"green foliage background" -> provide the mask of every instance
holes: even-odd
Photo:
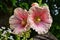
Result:
[[[10,16],[12,15],[14,10],[16,7],[20,7],[28,10],[31,6],[32,3],[37,2],[38,4],[38,0],[0,0],[0,26],[3,26],[1,25],[8,27],[9,25],[8,21]],[[53,23],[51,28],[50,31],[53,35],[54,35],[60,40],[60,13],[59,15],[60,11],[60,0],[42,0],[42,4],[46,3],[49,7],[50,9],[51,14],[53,19]],[[56,12],[56,10],[57,10],[57,11]]]

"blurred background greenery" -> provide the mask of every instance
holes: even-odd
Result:
[[[39,1],[37,0],[0,0],[0,26],[4,26],[8,27],[9,25],[8,21],[9,23],[9,18],[13,13],[13,12],[16,7],[20,7],[28,10],[31,6],[32,3],[37,2]],[[49,7],[50,9],[51,14],[53,19],[53,23],[51,28],[50,31],[53,35],[54,35],[60,40],[60,13],[59,15],[60,11],[60,0],[42,0],[42,4],[46,3]]]

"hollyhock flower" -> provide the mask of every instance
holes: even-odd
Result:
[[[40,6],[36,3],[33,3],[31,9],[30,7],[29,13],[30,13],[28,21],[29,21],[30,25],[31,28],[37,32],[39,33],[37,34],[43,34],[47,33],[51,26],[52,22],[52,18],[50,14],[49,7],[48,6],[44,6],[38,7]]]
[[[16,8],[14,11],[14,15],[11,16],[9,20],[10,26],[10,27],[13,31],[14,34],[21,34],[21,33],[26,31],[30,28],[28,28],[29,24],[27,22],[28,17],[28,13],[27,10],[23,10],[22,8]]]

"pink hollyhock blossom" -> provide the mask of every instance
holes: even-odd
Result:
[[[28,14],[27,10],[23,10],[22,8],[16,8],[14,11],[14,15],[11,16],[9,20],[10,26],[10,27],[13,31],[14,34],[19,34],[28,30],[29,28],[28,29],[29,23],[27,23],[28,15]]]
[[[50,12],[48,6],[44,6],[38,7],[40,6],[36,3],[33,3],[31,9],[30,7],[29,13],[30,13],[28,21],[29,21],[30,25],[31,28],[37,32],[39,33],[37,34],[43,34],[47,33],[51,26],[52,22],[52,18],[50,14]],[[36,7],[36,5],[37,5],[37,6]]]

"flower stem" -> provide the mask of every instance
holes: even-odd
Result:
[[[40,7],[42,3],[42,0],[38,0],[39,4]]]

